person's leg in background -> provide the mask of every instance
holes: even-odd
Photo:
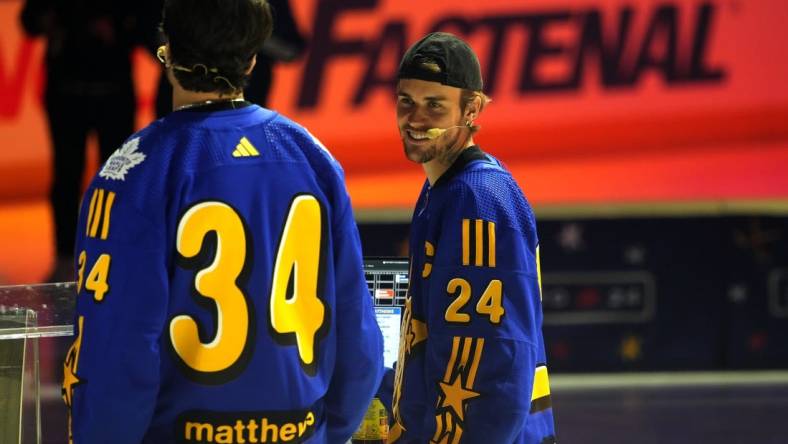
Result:
[[[46,278],[46,282],[57,282],[74,281],[74,271],[73,253],[81,187],[81,180],[84,168],[86,139],[89,127],[89,123],[85,114],[84,102],[81,98],[63,94],[51,93],[46,95],[46,107],[51,139],[52,155],[52,179],[49,198],[52,206],[56,249],[56,259],[50,275]]]
[[[116,94],[104,96],[97,98],[95,108],[97,112],[95,121],[98,138],[100,164],[104,163],[115,150],[121,147],[125,140],[134,133],[136,102],[132,84],[130,84]]]
[[[163,117],[172,112],[172,88],[164,72],[162,72],[159,79],[155,104],[156,110],[156,118],[158,119]]]

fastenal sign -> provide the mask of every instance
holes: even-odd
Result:
[[[273,106],[311,128],[346,167],[355,204],[363,206],[398,206],[417,195],[420,171],[404,161],[394,122],[393,90],[398,59],[409,45],[427,32],[439,30],[456,33],[469,41],[479,55],[485,79],[485,92],[494,99],[478,121],[484,127],[475,140],[510,166],[532,200],[544,203],[661,200],[781,198],[788,196],[788,180],[773,166],[788,159],[788,82],[788,63],[779,55],[788,32],[780,17],[788,17],[788,4],[777,0],[725,1],[676,0],[667,2],[602,0],[468,2],[449,5],[436,2],[359,0],[343,1],[297,2],[297,18],[314,39],[312,49],[299,64],[279,68],[273,93]]]
[[[477,121],[483,127],[475,140],[487,151],[505,161],[535,204],[772,199],[788,199],[788,177],[780,166],[788,163],[788,62],[783,55],[788,37],[788,2],[781,0],[597,0],[460,2],[452,4],[420,0],[306,0],[291,2],[299,26],[310,42],[309,50],[299,62],[277,66],[269,106],[307,126],[344,166],[355,207],[410,207],[424,177],[419,168],[404,159],[394,117],[394,83],[399,59],[409,45],[430,31],[450,31],[465,38],[479,54],[487,93],[494,100]],[[21,0],[0,1],[0,24],[5,30],[0,39],[0,137],[9,148],[0,153],[0,195],[45,195],[49,154],[40,97],[41,43],[24,39],[17,23]],[[159,67],[149,55],[141,53],[134,58],[142,125],[150,121]]]

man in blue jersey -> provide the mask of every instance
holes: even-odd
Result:
[[[474,143],[472,135],[480,129],[474,122],[490,100],[482,93],[482,80],[478,59],[467,43],[448,33],[432,33],[409,48],[399,66],[397,90],[397,121],[407,159],[422,165],[427,177],[413,214],[410,242],[411,276],[396,373],[393,406],[395,421],[388,440],[393,443],[437,443],[544,444],[556,442],[543,340],[538,241],[533,213],[518,185],[502,164]]]
[[[258,52],[271,30],[271,14],[265,0],[166,0],[162,28],[168,43],[158,51],[174,87],[174,112],[132,136],[104,164],[86,192],[81,208],[76,243],[78,285],[75,341],[64,362],[63,397],[69,409],[69,439],[76,443],[344,443],[357,427],[379,383],[382,369],[382,341],[363,274],[359,238],[340,166],[307,130],[277,113],[243,101],[242,91]]]

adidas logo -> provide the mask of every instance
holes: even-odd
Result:
[[[234,152],[233,150],[232,156],[237,158],[244,157],[255,157],[261,155],[257,150],[246,137],[242,137]]]

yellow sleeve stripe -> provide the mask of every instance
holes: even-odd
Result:
[[[454,434],[452,441],[452,444],[458,444],[461,442],[461,438],[463,433],[463,429],[461,427],[457,427]]]
[[[476,376],[481,358],[482,353],[484,345],[484,338],[478,338],[477,341],[477,345],[475,349],[473,361],[470,370],[467,381],[466,388],[472,389],[475,383]]]
[[[466,266],[470,264],[470,219],[462,219],[462,263]]]
[[[475,383],[484,344],[484,338],[460,337],[454,336],[452,342],[452,351],[443,380],[439,384],[442,393],[436,405],[436,428],[431,443],[459,443],[462,437],[464,424],[464,415],[468,400],[475,398],[482,395],[472,390]]]
[[[78,366],[81,350],[81,345],[83,336],[84,326],[84,316],[78,316],[78,334],[74,344],[75,344],[75,350],[73,367],[73,371],[76,373],[78,370]]]
[[[450,379],[452,369],[453,370],[456,360],[459,349],[460,341],[460,337],[454,337],[453,340],[452,351],[450,359],[448,364],[446,370],[443,380],[448,382]]]
[[[98,189],[97,191],[98,195],[94,213],[93,211],[92,223],[90,227],[90,231],[89,236],[94,238],[97,234],[99,225],[101,217],[102,209],[104,198],[104,189]]]
[[[490,221],[487,223],[488,233],[488,265],[492,268],[496,267],[496,240],[495,223]]]
[[[545,397],[550,395],[550,390],[548,372],[546,366],[541,366],[536,368],[534,375],[534,381],[532,395],[531,400],[533,401],[537,399]]]
[[[109,192],[105,206],[104,213],[104,221],[103,219],[101,238],[102,240],[106,240],[108,236],[109,232],[111,211],[115,198],[115,192]]]
[[[453,416],[451,414],[447,414],[446,417],[446,435],[444,435],[444,439],[443,442],[447,442],[448,444],[448,437],[451,432],[454,431],[455,428],[453,420]]]
[[[462,219],[462,265],[467,266],[471,265],[479,267],[496,267],[496,226],[494,222],[481,219]]]
[[[481,338],[475,339],[476,343],[474,347],[474,338],[469,337],[463,338],[454,336],[452,343],[452,351],[444,376],[443,381],[448,382],[452,380],[451,376],[454,370],[458,368],[461,371],[468,370],[465,386],[468,389],[472,389],[475,383],[476,376],[483,351],[485,339]],[[469,368],[468,362],[471,352],[473,349],[473,359]],[[457,365],[457,356],[460,355],[459,365]]]
[[[542,278],[541,274],[540,253],[540,247],[541,246],[537,245],[535,255],[536,253],[536,260],[537,274],[540,296],[540,301],[542,298]]]
[[[483,238],[483,233],[484,221],[480,219],[475,219],[475,266],[484,266],[483,249],[484,245]]]
[[[98,194],[98,189],[94,189],[89,206],[87,222],[86,223],[86,235],[90,235],[90,228],[94,215],[94,209]]]
[[[86,236],[96,238],[99,234],[99,229],[101,226],[100,237],[102,240],[106,240],[109,234],[111,214],[112,209],[116,196],[115,192],[106,191],[100,188],[94,189],[89,207],[86,225]]]
[[[444,423],[443,425],[444,417],[448,416],[447,415],[439,414],[435,416],[436,422],[436,427],[435,432],[432,439],[432,442],[438,442],[444,430]]]
[[[468,360],[470,353],[472,345],[472,338],[466,337],[464,341],[461,359],[460,363],[460,367],[464,369],[467,368]]]

